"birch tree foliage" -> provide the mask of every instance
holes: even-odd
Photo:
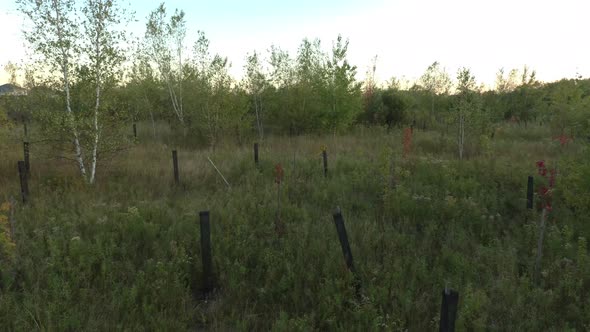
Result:
[[[468,136],[480,127],[481,113],[481,103],[475,78],[469,68],[459,68],[457,75],[457,84],[456,88],[457,92],[454,108],[454,118],[457,125],[457,141],[459,158],[463,159],[465,152],[465,146]]]
[[[148,57],[141,49],[137,49],[134,56],[134,60],[128,77],[129,79],[125,87],[128,92],[129,97],[133,105],[131,109],[132,119],[134,122],[141,118],[150,118],[152,135],[156,139],[156,118],[162,108],[163,96],[167,95],[159,81]]]
[[[275,45],[272,45],[268,51],[269,76],[269,80],[272,90],[273,90],[267,103],[267,110],[268,118],[279,127],[291,133],[293,132],[293,124],[289,118],[290,110],[296,108],[296,101],[292,94],[292,91],[295,84],[295,76],[294,61],[288,52]]]
[[[73,149],[67,149],[62,157],[68,159],[67,152],[72,150],[81,175],[85,181],[91,184],[95,182],[97,166],[102,152],[116,150],[112,148],[118,144],[118,138],[101,136],[102,129],[107,128],[102,124],[101,109],[101,102],[105,90],[116,83],[121,70],[120,66],[123,52],[120,46],[123,36],[120,24],[125,12],[114,0],[86,0],[79,9],[73,0],[18,0],[19,9],[30,21],[32,28],[25,31],[25,37],[34,53],[38,56],[41,68],[50,73],[43,78],[61,91],[62,96],[55,95],[49,99],[60,99],[66,112],[57,113],[50,109],[39,117],[46,131],[45,135],[62,147],[67,146],[69,141],[73,143]],[[87,93],[90,86],[93,93]],[[111,121],[110,127],[118,121]]]
[[[181,124],[185,127],[185,116],[183,100],[183,62],[184,40],[186,36],[186,23],[184,11],[176,9],[174,14],[169,19],[163,2],[148,16],[148,21],[146,25],[145,40],[146,51],[152,61],[156,64],[160,77],[168,92],[173,112]]]
[[[103,107],[102,102],[109,87],[113,87],[119,81],[122,71],[120,67],[124,59],[124,51],[121,44],[125,39],[125,35],[119,26],[125,18],[128,22],[128,17],[124,17],[125,11],[113,0],[85,0],[82,11],[85,17],[83,24],[84,34],[82,49],[83,54],[87,56],[88,69],[94,92],[91,121],[91,146],[89,183],[94,183],[96,176],[96,171],[99,155],[103,151],[116,149],[120,139],[113,140],[104,138],[112,138],[113,135],[117,135],[118,130],[108,130],[109,137],[105,137],[107,128],[99,123],[104,123],[111,119],[102,116]],[[122,121],[110,121],[108,129],[117,129]]]
[[[53,120],[54,124],[60,123],[61,129],[54,131],[60,135],[53,141],[64,143],[69,141],[73,142],[74,157],[83,178],[87,180],[86,166],[81,144],[77,118],[72,109],[71,104],[72,66],[79,58],[79,37],[77,9],[73,0],[53,0],[49,1],[29,0],[17,0],[18,8],[28,19],[32,27],[24,32],[24,36],[30,47],[38,57],[39,64],[50,73],[48,80],[52,80],[58,76],[57,85],[64,95],[64,102],[65,116],[58,122]]]
[[[328,93],[328,88],[326,83],[328,75],[327,67],[328,57],[321,49],[320,39],[310,40],[306,38],[300,43],[295,64],[295,74],[296,82],[294,91],[294,95],[296,102],[295,107],[291,108],[288,117],[292,124],[296,124],[295,129],[302,132],[305,128],[318,129],[322,127],[321,119],[320,117],[327,107]]]
[[[340,34],[332,48],[332,55],[330,60],[327,64],[328,76],[328,84],[330,104],[329,110],[324,113],[324,126],[334,130],[348,127],[358,115],[362,107],[361,83],[357,82],[355,78],[357,67],[350,64],[347,59],[349,40],[344,40]]]
[[[244,83],[246,90],[251,96],[253,106],[255,115],[258,134],[260,140],[264,140],[263,110],[263,92],[267,89],[268,85],[267,79],[264,73],[260,57],[256,51],[247,55],[245,69],[246,73]]]
[[[430,65],[420,79],[420,83],[429,93],[431,98],[430,103],[430,116],[439,119],[439,118],[435,112],[435,100],[438,95],[444,94],[448,93],[452,85],[451,79],[445,69],[441,67],[440,63],[436,61]]]
[[[241,115],[247,111],[245,104],[242,109],[233,107],[234,95],[234,82],[228,72],[230,65],[227,58],[217,54],[210,54],[209,41],[203,31],[197,31],[198,38],[193,47],[192,69],[186,68],[191,70],[190,84],[191,94],[191,106],[195,108],[195,113],[191,118],[194,127],[204,135],[211,147],[215,147],[218,143],[224,129],[230,129],[235,126],[235,121],[241,121]]]

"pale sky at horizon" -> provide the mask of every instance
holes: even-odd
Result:
[[[590,78],[590,45],[588,41],[590,30],[590,0],[547,1],[543,0],[497,0],[493,1],[459,0],[425,0],[403,1],[368,0],[320,0],[279,1],[263,0],[241,1],[237,0],[193,1],[165,1],[169,13],[176,8],[185,10],[188,25],[187,42],[191,45],[198,29],[204,31],[210,40],[211,50],[229,58],[232,65],[231,73],[235,78],[242,75],[245,56],[255,50],[264,56],[272,43],[288,51],[293,57],[303,38],[319,38],[325,50],[329,50],[338,33],[350,40],[348,61],[358,66],[358,78],[362,79],[373,57],[377,55],[377,79],[381,81],[404,76],[411,80],[417,79],[432,62],[439,61],[454,78],[458,68],[464,66],[470,68],[478,81],[493,87],[497,70],[503,67],[507,71],[513,68],[521,69],[525,64],[536,71],[539,80],[548,81],[574,77],[577,73]],[[4,66],[8,61],[17,62],[26,57],[22,38],[23,17],[17,12],[14,1],[0,0],[0,66]],[[136,35],[143,36],[147,14],[158,6],[161,0],[126,0],[136,12],[137,22],[128,29]],[[8,82],[8,75],[0,68],[0,84]]]

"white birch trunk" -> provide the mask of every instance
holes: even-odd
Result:
[[[61,19],[61,14],[57,7],[55,7],[56,17],[57,22],[56,26],[62,59],[61,64],[61,68],[64,81],[64,88],[66,95],[66,111],[71,124],[71,128],[74,139],[74,144],[76,159],[80,171],[83,178],[87,180],[87,176],[81,145],[79,140],[79,136],[75,122],[75,118],[71,106],[70,86],[69,77],[69,70],[68,55],[66,50],[63,45],[63,32],[60,25]]]
[[[90,172],[89,183],[92,184],[95,182],[96,176],[96,170],[98,155],[98,149],[100,134],[98,121],[99,109],[100,105],[101,85],[101,76],[100,74],[102,70],[101,65],[101,61],[100,42],[99,37],[102,31],[103,30],[98,30],[96,35],[95,44],[95,52],[96,60],[95,64],[96,76],[95,75],[96,83],[96,95],[94,111],[93,128],[94,126],[94,137],[92,153],[91,169]]]

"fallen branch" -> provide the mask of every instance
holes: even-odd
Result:
[[[208,156],[207,158],[212,165],[215,169],[217,172],[221,177],[228,187],[228,189],[231,189],[231,187],[229,183],[226,179],[213,162]]]

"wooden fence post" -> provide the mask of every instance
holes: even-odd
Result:
[[[440,321],[439,332],[453,332],[455,329],[455,323],[457,312],[458,303],[458,299],[459,295],[457,291],[451,290],[445,288],[442,293],[442,301]]]
[[[259,162],[259,145],[258,143],[254,143],[254,158],[255,164],[258,168]]]
[[[137,132],[136,123],[133,123],[133,130],[134,138],[137,138]]]
[[[337,232],[342,249],[346,264],[349,270],[354,273],[356,272],[353,263],[353,259],[352,254],[349,243],[346,230],[344,223],[343,217],[339,208],[337,208],[333,215],[334,220]]]
[[[18,161],[17,165],[18,165],[19,176],[20,180],[21,188],[21,194],[22,196],[23,204],[27,204],[29,197],[28,180],[26,172],[25,163],[24,161]]]
[[[178,163],[177,150],[173,150],[172,152],[173,164],[174,176],[174,180],[176,185],[179,185],[179,172]]]
[[[533,209],[533,176],[528,176],[527,191],[527,209]]]
[[[339,207],[338,206],[333,214],[333,217],[345,260],[347,267],[353,274],[355,281],[355,287],[356,293],[360,298],[361,292],[360,294],[361,283],[356,272],[353,262],[353,258],[343,218]]]
[[[210,292],[213,288],[212,258],[211,253],[210,225],[209,215],[209,211],[199,211],[200,222],[201,244],[202,263],[203,269],[203,293],[206,294]]]
[[[30,158],[29,143],[28,141],[24,141],[23,143],[24,155],[24,160],[26,173],[29,178],[30,176]]]

